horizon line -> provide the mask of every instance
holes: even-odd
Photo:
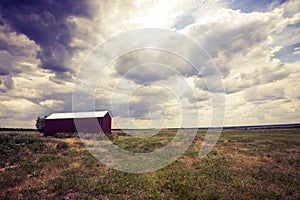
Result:
[[[271,124],[253,125],[232,125],[220,127],[166,127],[161,129],[240,129],[251,128],[253,129],[258,128],[256,129],[263,128],[300,128],[300,122],[298,123],[293,123]],[[124,129],[118,128],[112,128],[112,130],[159,130],[159,128],[122,128]],[[18,130],[16,129],[29,130],[38,130],[34,128],[16,127],[0,127],[0,131],[2,129],[12,129]]]

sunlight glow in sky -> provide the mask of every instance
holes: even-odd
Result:
[[[4,0],[0,5],[0,127],[34,127],[36,117],[55,112],[72,112],[72,94],[77,72],[84,60],[97,45],[121,33],[142,28],[157,28],[169,30],[182,34],[203,46],[217,66],[224,84],[226,95],[226,112],[225,125],[243,125],[289,123],[298,123],[300,118],[300,11],[300,1],[296,0],[283,1],[275,0],[214,0],[210,1],[198,0],[144,0],[124,1],[120,0],[104,1],[91,0],[83,1],[79,0],[53,1],[30,1]],[[191,67],[169,55],[154,52],[144,55],[137,52],[120,58],[110,66],[104,77],[104,84],[97,87],[95,109],[112,111],[110,93],[121,78],[124,85],[119,85],[116,96],[120,96],[133,88],[139,88],[130,98],[130,119],[120,112],[113,118],[117,121],[125,123],[129,120],[141,127],[153,128],[161,126],[161,116],[167,117],[166,127],[180,127],[180,114],[182,108],[191,113],[190,120],[194,118],[196,107],[200,108],[200,126],[208,126],[211,113],[211,92],[217,93],[218,89],[207,91],[205,80],[193,71]],[[144,62],[150,62],[150,58],[158,62],[167,63],[182,75],[173,74],[168,70],[155,67],[142,68],[131,71],[132,67]],[[196,95],[196,101],[192,99],[181,81],[188,83],[193,89]],[[177,97],[161,84],[171,84],[180,91]],[[121,110],[125,108],[122,100],[114,105]],[[179,105],[177,99],[182,99],[185,105]],[[142,84],[147,81],[149,85]],[[118,128],[116,123],[113,127]]]

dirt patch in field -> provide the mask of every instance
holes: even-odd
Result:
[[[29,175],[27,175],[27,179],[19,185],[16,185],[18,186],[8,188],[6,191],[11,191],[12,193],[12,198],[14,199],[18,199],[23,198],[22,191],[27,190],[31,188],[44,188],[49,180],[54,178],[59,177],[60,173],[65,169],[50,168],[46,168],[48,169],[43,169],[38,175],[37,177],[33,177]]]
[[[43,196],[47,196],[52,195],[46,187],[47,187],[49,180],[51,180],[60,177],[62,172],[67,169],[73,169],[80,168],[82,164],[81,162],[77,161],[76,161],[72,163],[67,167],[61,168],[57,168],[49,166],[43,169],[39,172],[37,176],[29,175],[28,173],[26,180],[19,185],[7,189],[7,191],[12,191],[13,196],[11,197],[14,198],[19,199],[23,199],[23,194],[21,193],[27,190],[30,190],[30,188],[41,188],[38,192],[38,194]]]
[[[251,167],[252,166],[262,165],[267,164],[263,162],[259,156],[254,156],[246,155],[242,153],[233,152],[235,153],[227,154],[226,157],[231,157],[233,164],[229,166],[233,170],[239,170]]]
[[[248,166],[249,165],[253,165],[262,164],[261,160],[260,160],[259,156],[254,156],[246,155],[242,153],[233,153],[232,156],[233,156],[233,160],[239,164],[243,164]]]
[[[58,139],[55,140],[57,140],[65,142],[69,145],[73,145],[78,142],[81,142],[81,139],[79,138],[62,138]]]
[[[56,147],[56,143],[51,142],[47,142],[45,143],[44,144],[46,149],[55,149]]]

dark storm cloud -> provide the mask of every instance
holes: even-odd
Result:
[[[76,49],[70,46],[70,43],[72,39],[72,31],[77,26],[66,19],[70,16],[74,16],[87,18],[91,17],[93,13],[88,2],[89,1],[75,0],[63,0],[59,1],[49,0],[32,0],[28,1],[16,0],[3,0],[0,5],[1,19],[1,24],[6,24],[13,30],[20,34],[23,34],[40,46],[41,49],[37,56],[41,61],[40,67],[54,71],[57,74],[72,71],[70,65],[70,59]],[[0,42],[0,47],[12,52],[13,47],[3,46]]]
[[[160,81],[165,80],[173,76],[182,76],[187,77],[196,74],[197,72],[190,63],[178,56],[174,54],[168,53],[164,51],[158,50],[144,50],[132,52],[123,56],[119,58],[115,64],[115,68],[118,75],[123,76],[129,80],[133,80],[137,84],[142,84]]]

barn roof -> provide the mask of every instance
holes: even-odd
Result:
[[[83,118],[91,118],[100,117],[100,118],[105,116],[108,112],[109,111],[95,111],[91,112],[79,112],[61,113],[54,113],[45,118],[48,119],[66,119]]]

